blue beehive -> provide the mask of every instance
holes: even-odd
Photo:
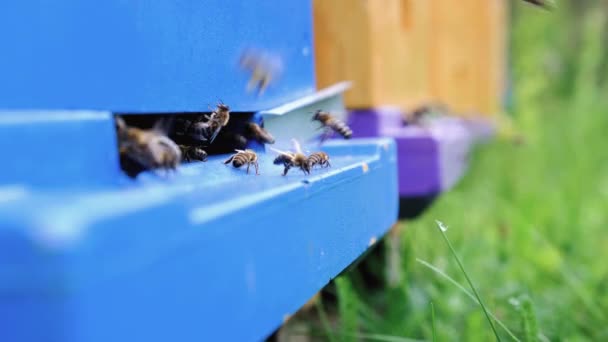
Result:
[[[316,92],[311,37],[311,4],[309,0],[260,2],[204,0],[156,1],[81,1],[27,2],[0,3],[0,42],[4,48],[0,58],[0,140],[6,165],[0,173],[0,341],[208,341],[241,341],[262,339],[379,238],[396,220],[398,206],[395,146],[391,139],[363,139],[331,142],[322,148],[332,157],[332,168],[315,170],[309,177],[296,170],[283,178],[280,167],[271,164],[274,155],[259,147],[260,177],[222,164],[226,156],[212,156],[207,162],[183,165],[169,178],[146,172],[131,180],[120,171],[113,114],[119,113],[141,114],[203,112],[219,99],[231,105],[235,115],[262,122],[277,135],[277,147],[284,149],[290,136],[306,141],[313,134],[308,112],[319,107],[337,109],[343,107],[341,95],[346,84]],[[282,62],[281,78],[261,96],[244,91],[249,75],[237,69],[240,53],[250,45],[270,52]]]

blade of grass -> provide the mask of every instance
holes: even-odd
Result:
[[[430,304],[431,310],[432,328],[432,341],[435,342],[437,341],[436,337],[436,333],[435,316],[435,312],[434,307],[432,301]]]
[[[471,288],[477,299],[495,335],[497,341],[501,341],[500,337],[494,325],[492,320],[489,315],[485,305],[482,300],[467,273],[457,254],[445,232],[448,228],[441,222],[436,220],[437,225],[438,229],[446,242],[449,248],[452,253]]]
[[[480,305],[479,301],[475,297],[475,296],[466,289],[452,278],[448,275],[438,268],[427,262],[416,257],[416,261],[433,271],[447,280],[455,286],[462,292],[466,295],[474,302],[478,305]],[[492,313],[488,311],[488,313],[497,323],[513,340],[517,342],[521,342],[521,340],[500,320]]]

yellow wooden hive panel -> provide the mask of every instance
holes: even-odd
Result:
[[[318,87],[324,87],[343,80],[352,80],[355,86],[346,96],[347,106],[351,108],[365,108],[392,105],[407,109],[430,100],[441,100],[457,111],[492,113],[499,108],[504,87],[506,3],[502,0],[314,0],[315,40]]]

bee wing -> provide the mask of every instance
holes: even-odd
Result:
[[[272,147],[270,147],[268,148],[275,152],[279,154],[284,155],[290,157],[294,156],[293,155],[293,154],[288,152],[279,150]]]
[[[301,147],[299,143],[296,139],[292,139],[292,143],[296,152],[298,153],[302,153],[302,151]]]
[[[210,143],[212,143],[219,133],[222,127],[223,126],[219,125],[218,126],[214,132],[210,139]]]
[[[243,153],[247,151],[244,150],[236,149],[234,150],[239,153]]]

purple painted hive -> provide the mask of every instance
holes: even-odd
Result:
[[[489,122],[479,119],[465,119],[453,117],[442,117],[434,120],[424,127],[404,124],[401,110],[394,108],[382,108],[354,110],[350,111],[348,121],[354,133],[354,137],[391,137],[396,140],[398,151],[399,183],[399,193],[402,198],[432,195],[449,189],[457,183],[467,168],[469,152],[475,143],[492,135],[493,129]]]

